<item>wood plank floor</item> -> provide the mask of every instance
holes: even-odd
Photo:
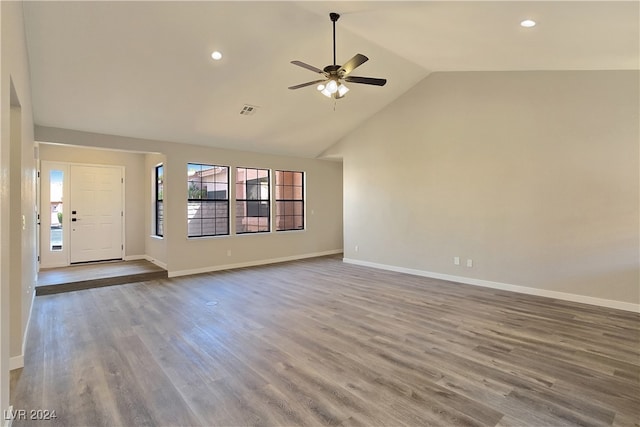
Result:
[[[638,426],[640,417],[640,318],[637,314],[400,274],[344,264],[336,256],[289,263],[36,297],[29,333],[24,368],[13,373],[11,401],[14,409],[56,410],[57,419],[46,421],[15,420],[13,426],[127,426],[150,425],[292,426],[315,425],[354,426],[565,426]]]

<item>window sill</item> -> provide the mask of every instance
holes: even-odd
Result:
[[[187,241],[194,240],[200,240],[219,239],[228,238],[232,236],[230,235],[216,235],[212,236],[187,236],[186,239]]]
[[[267,235],[273,235],[274,233],[274,231],[265,231],[261,232],[253,232],[239,233],[235,233],[234,236],[240,237],[244,236],[248,236]]]

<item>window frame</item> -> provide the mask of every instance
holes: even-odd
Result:
[[[302,231],[306,230],[306,195],[305,191],[306,185],[306,173],[303,171],[281,170],[275,170],[274,177],[274,183],[275,197],[274,195],[275,211],[274,217],[275,225],[275,232]],[[278,181],[278,172],[285,173],[301,174],[301,182],[300,186],[301,198],[299,199],[294,198],[295,190],[296,185],[291,185],[292,189],[292,198],[278,198],[278,186],[284,187],[288,185],[283,183],[279,184]],[[279,215],[278,208],[278,202],[300,202],[302,205],[302,213],[299,215]],[[302,221],[302,228],[279,228],[279,217],[288,217],[286,216],[297,217],[301,217]]]
[[[272,232],[272,185],[271,181],[272,177],[272,172],[270,168],[248,167],[237,167],[235,169],[235,187],[236,191],[235,198],[235,209],[234,216],[235,220],[234,229],[235,235],[244,235],[270,233]],[[249,183],[253,180],[248,180],[246,171],[254,170],[259,173],[258,171],[265,171],[267,174],[266,179],[267,189],[266,194],[267,198],[263,199],[261,193],[258,199],[253,199],[247,198],[249,191],[249,185],[254,185],[259,190],[261,186],[259,180],[264,178],[256,178],[257,182],[254,184]],[[267,230],[247,231],[238,231],[238,222],[243,218],[266,218],[267,218],[266,224]],[[249,211],[248,203],[254,203],[259,202],[258,210],[259,214],[264,205],[267,210],[267,215],[248,215]],[[246,208],[242,216],[238,216],[238,203],[244,203]],[[237,191],[238,185],[244,185],[244,198],[239,198]],[[244,182],[238,182],[239,170],[245,170]],[[259,223],[257,227],[262,227]]]
[[[154,232],[154,236],[164,237],[164,217],[165,219],[164,210],[164,164],[160,163],[154,167],[154,217],[155,223]],[[159,207],[160,203],[162,206],[162,218],[160,221],[159,214]],[[162,181],[161,185],[158,175],[158,172],[161,168],[162,174]],[[162,187],[160,190],[160,185]]]
[[[193,239],[230,236],[231,232],[231,224],[230,220],[231,216],[230,191],[231,167],[224,165],[187,162],[187,239]],[[200,167],[202,173],[202,168],[205,167],[213,169],[218,168],[226,169],[226,183],[221,181],[219,182],[214,179],[213,184],[227,184],[225,190],[226,198],[202,198],[192,198],[190,193],[189,186],[193,181],[189,173],[191,166]],[[213,218],[196,218],[202,221],[207,220],[213,220],[214,233],[212,234],[203,232],[203,223],[201,221],[200,234],[195,235],[189,233],[189,223],[193,218],[189,218],[189,209],[191,203],[200,203],[201,207],[211,203],[215,210],[219,202],[226,202],[226,232],[222,233],[217,233],[217,221],[224,217],[218,217],[217,212]],[[208,183],[211,181],[203,181],[200,175],[200,182],[201,188],[203,183]],[[213,193],[219,192],[216,185]],[[202,188],[198,191],[202,192]]]

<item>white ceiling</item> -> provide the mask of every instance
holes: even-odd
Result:
[[[367,1],[345,2],[93,2],[24,2],[35,123],[41,125],[109,134],[299,156],[315,157],[433,71],[506,70],[582,70],[639,69],[639,2],[547,2]],[[340,64],[359,52],[371,58],[352,75],[388,78],[386,87],[350,84],[351,91],[338,102],[325,98],[312,86],[293,91],[286,87],[317,79],[318,75],[289,63],[294,58],[321,68],[332,62],[331,24],[327,13],[334,11],[342,14],[337,24],[337,59]],[[238,114],[245,103],[260,107],[251,117]],[[539,21],[533,29],[520,28],[519,22],[527,17]],[[209,56],[213,50],[223,51],[224,58],[216,63]]]

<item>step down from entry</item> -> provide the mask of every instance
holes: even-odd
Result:
[[[137,260],[135,261],[125,261],[85,264],[60,268],[41,270],[35,290],[37,296],[54,294],[123,284],[164,279],[168,277],[167,271],[146,260]]]

